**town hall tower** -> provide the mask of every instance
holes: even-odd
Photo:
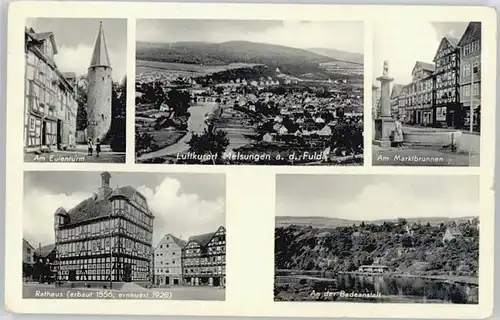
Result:
[[[93,142],[97,139],[103,140],[110,128],[112,113],[111,109],[112,85],[112,70],[106,44],[101,21],[87,75],[88,80],[87,103],[87,117],[88,121],[87,132],[87,138],[91,138]]]

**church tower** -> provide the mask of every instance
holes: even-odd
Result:
[[[103,140],[110,128],[111,123],[112,75],[112,70],[106,44],[101,21],[87,75],[88,80],[87,95],[87,117],[88,121],[87,132],[87,139],[91,138],[94,143],[96,139]]]

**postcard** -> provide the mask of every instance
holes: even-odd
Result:
[[[6,218],[5,309],[13,313],[125,315],[291,317],[418,318],[476,319],[490,317],[493,307],[494,194],[497,19],[495,9],[477,6],[402,6],[180,3],[20,1],[10,4],[8,28]]]

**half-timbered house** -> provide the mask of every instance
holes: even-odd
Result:
[[[55,64],[54,56],[58,53],[54,34],[50,32],[34,32],[36,30],[25,28],[25,67],[24,141],[26,151],[36,151],[44,148],[57,149],[64,149],[76,145],[76,123],[77,111],[76,90],[73,82],[74,74],[62,73]]]
[[[433,115],[433,101],[434,73],[435,68],[433,64],[420,61],[417,61],[412,71],[412,81],[408,89],[407,95],[408,99],[407,110],[407,118],[409,123],[423,125],[431,125],[433,122],[432,113]]]
[[[113,190],[110,186],[111,175],[104,171],[101,175],[101,186],[95,194],[68,211],[60,207],[55,213],[56,265],[56,280],[59,285],[70,284],[74,286],[98,287],[102,288],[117,287],[126,282],[149,284],[151,280],[152,237],[154,216],[148,208],[147,202],[144,196],[132,187],[128,186],[117,188]]]
[[[221,225],[216,232],[199,235],[191,237],[182,251],[182,265],[184,284],[197,285],[220,286],[225,286],[225,266],[226,244],[226,229]]]
[[[444,36],[441,41],[434,58],[435,66],[435,112],[434,123],[446,127],[451,127],[460,126],[460,119],[464,117],[461,115],[459,82],[460,68],[460,58],[458,44],[458,40],[448,36]]]

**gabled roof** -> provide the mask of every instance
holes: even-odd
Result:
[[[470,22],[467,27],[464,33],[458,43],[458,46],[463,46],[476,40],[482,39],[481,38],[481,22]]]
[[[27,240],[23,238],[23,243],[30,247],[30,248],[34,249],[34,248]]]
[[[33,39],[37,41],[42,42],[48,40],[51,42],[53,49],[53,54],[57,54],[58,51],[53,32],[44,32],[36,33],[33,28],[29,29],[25,28],[25,32]]]
[[[131,200],[134,194],[138,194],[141,195],[137,190],[130,186],[124,186],[114,190],[109,197],[102,199],[95,194],[91,197],[79,203],[79,204],[68,211],[69,219],[69,224],[77,223],[96,218],[100,217],[109,216],[112,210],[112,206],[110,198],[117,196],[121,196]]]
[[[173,235],[170,235],[174,242],[181,248],[183,248],[187,243],[187,241],[181,239]]]
[[[47,257],[55,248],[55,244],[49,244],[35,250],[35,255],[39,256],[40,257]]]
[[[68,214],[66,210],[62,207],[60,207],[56,210],[55,215],[66,215]]]
[[[111,65],[107,49],[104,33],[102,26],[102,22],[101,21],[98,33],[95,43],[93,53],[91,59],[89,68],[96,67],[107,67],[111,68]]]
[[[208,245],[208,244],[219,230],[225,230],[224,226],[220,226],[215,232],[207,233],[199,235],[196,235],[189,238],[187,243],[193,242],[197,243],[201,246],[204,247]]]
[[[160,241],[157,246],[157,247],[161,244],[163,244],[165,239],[168,237],[170,237],[181,249],[184,248],[187,243],[187,241],[181,239],[171,234],[166,234]]]
[[[403,85],[399,84],[394,84],[392,90],[391,95],[391,99],[399,96],[403,88]]]
[[[457,48],[458,44],[458,39],[455,38],[450,36],[446,36],[442,38],[440,43],[434,56],[433,61],[436,61],[436,58],[440,51],[443,50],[443,47],[448,44],[454,48]]]
[[[420,61],[417,61],[414,68],[418,66],[417,65],[422,69],[424,70],[433,72],[435,70],[435,66],[434,64]]]
[[[203,247],[204,247],[209,243],[213,236],[214,236],[215,232],[210,232],[212,233],[209,233],[198,235],[193,236],[188,239],[188,243],[190,242],[194,242],[198,244]]]
[[[69,223],[73,224],[100,217],[109,216],[112,210],[111,202],[107,199],[99,199],[96,194],[94,196],[83,201],[68,211],[69,217]]]

